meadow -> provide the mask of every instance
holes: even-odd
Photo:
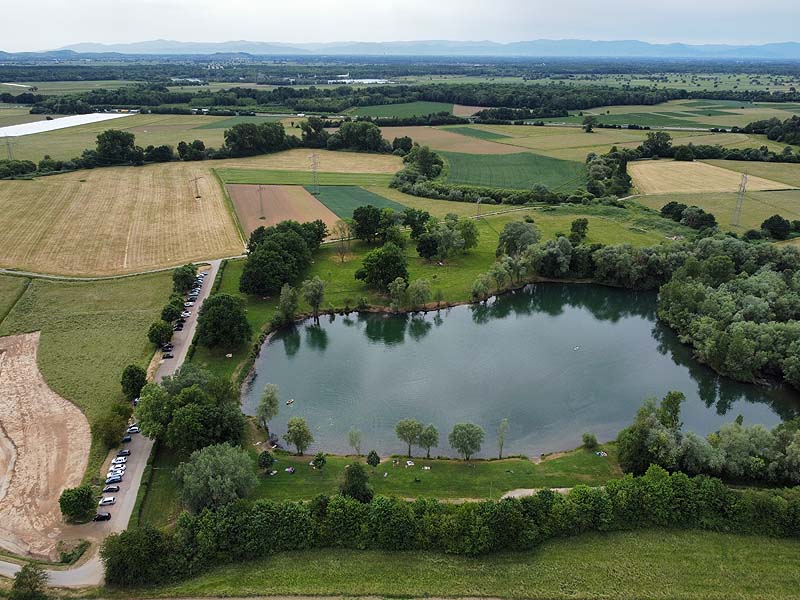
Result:
[[[37,279],[28,280],[6,276],[0,277],[0,307],[14,304],[0,324],[0,336],[41,331],[38,359],[39,367],[49,387],[58,394],[77,405],[84,413],[92,426],[109,413],[114,402],[124,400],[119,382],[124,367],[131,363],[147,367],[154,349],[147,339],[147,329],[158,317],[171,289],[171,272],[164,272],[139,276],[92,282],[72,282]],[[86,477],[94,477],[106,454],[105,449],[94,441]],[[24,292],[20,296],[20,286],[27,282]]]
[[[505,188],[529,189],[536,184],[542,184],[553,190],[570,191],[584,187],[585,183],[585,171],[582,165],[576,162],[556,159],[528,152],[505,155],[481,155],[441,152],[448,165],[446,180],[450,183]]]
[[[397,117],[402,118],[418,116],[423,116],[431,114],[444,112],[453,113],[453,104],[437,102],[418,101],[416,102],[353,107],[344,112],[347,114],[352,115],[374,117]]]
[[[223,566],[188,581],[132,592],[134,597],[275,596],[304,595],[382,597],[485,597],[518,598],[639,600],[644,597],[659,600],[733,600],[758,597],[766,600],[796,598],[800,573],[786,567],[796,561],[800,541],[694,531],[646,530],[625,532],[583,534],[576,538],[552,540],[532,551],[471,558],[420,552],[390,552],[335,549],[289,552],[252,562]],[[132,591],[126,590],[123,597],[130,598]]]
[[[341,219],[352,218],[354,209],[362,206],[371,205],[381,209],[390,208],[397,212],[402,212],[407,207],[402,204],[387,198],[382,195],[357,186],[328,186],[322,185],[317,187],[307,186],[306,190],[311,193],[315,193],[318,200]]]
[[[746,172],[748,175],[783,183],[792,187],[800,187],[800,164],[782,163],[774,163],[747,161],[713,160],[702,161],[715,166],[742,173]]]

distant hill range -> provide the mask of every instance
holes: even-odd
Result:
[[[559,57],[658,58],[755,59],[800,59],[800,42],[773,43],[760,45],[720,45],[654,44],[633,40],[611,41],[569,40],[541,40],[504,43],[485,41],[451,41],[441,40],[419,41],[305,43],[294,44],[246,41],[234,41],[213,43],[158,40],[121,44],[82,43],[71,45],[61,49],[81,53],[157,54],[162,55],[210,54],[293,55],[450,56]]]

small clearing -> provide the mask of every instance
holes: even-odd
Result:
[[[0,421],[0,473],[3,477],[0,487],[0,547],[16,554],[52,560],[57,558],[56,545],[62,530],[62,523],[58,499],[64,488],[79,486],[86,468],[91,444],[91,435],[87,419],[77,407],[51,390],[43,378],[37,363],[39,332],[0,338]]]
[[[302,223],[320,219],[331,229],[340,218],[301,186],[279,185],[238,185],[227,185],[228,191],[233,202],[242,227],[247,235],[260,226],[270,226],[285,220],[294,220]]]
[[[741,180],[741,173],[704,163],[660,160],[656,161],[637,162],[628,164],[628,170],[638,191],[645,194],[734,192],[738,190]],[[748,191],[758,191],[792,189],[792,187],[784,183],[758,177],[749,177],[747,185]]]

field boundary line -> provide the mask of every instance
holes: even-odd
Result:
[[[18,303],[29,289],[32,281],[30,277],[25,277],[26,283],[22,289],[4,314],[0,315],[0,327],[8,316],[14,309]]]
[[[234,205],[231,199],[224,181],[215,168],[211,168],[211,171],[214,177],[221,189],[224,200],[225,206],[231,217],[237,230],[243,249],[247,244],[245,234]]]

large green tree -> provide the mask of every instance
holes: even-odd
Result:
[[[197,329],[197,343],[210,348],[236,348],[249,340],[252,334],[252,329],[247,319],[243,298],[226,294],[215,294],[208,298],[203,304],[198,314]]]
[[[48,577],[41,565],[31,562],[26,562],[15,575],[11,587],[10,592],[8,596],[9,600],[47,600],[49,597],[47,593],[47,587]]]
[[[485,435],[483,429],[476,425],[469,423],[459,423],[454,426],[448,438],[451,447],[459,452],[467,462],[475,453],[480,451]]]
[[[295,446],[297,450],[297,455],[303,455],[305,451],[314,440],[313,434],[307,424],[306,420],[300,417],[292,417],[287,424],[287,432],[284,436],[285,441]]]
[[[189,263],[179,267],[173,271],[173,289],[180,294],[184,294],[192,289],[197,275],[197,269],[193,264]]]
[[[276,384],[268,383],[265,387],[260,397],[259,402],[256,408],[256,417],[260,426],[264,429],[269,439],[269,423],[279,412],[279,389]]]
[[[302,284],[301,291],[304,299],[311,307],[315,321],[319,319],[319,311],[325,297],[325,281],[315,275],[312,279],[304,281]]]
[[[226,444],[220,444],[207,447],[193,452],[188,461],[180,464],[175,471],[175,478],[181,498],[185,505],[196,512],[206,508],[217,508],[248,495],[257,484],[257,478],[254,472],[252,460],[246,450]]]
[[[348,468],[344,469],[342,482],[340,486],[340,492],[343,496],[347,496],[364,503],[368,503],[372,500],[374,493],[372,488],[368,482],[369,476],[366,469],[361,462],[356,462],[349,465]]]
[[[407,258],[401,248],[392,243],[387,244],[368,253],[362,263],[362,267],[356,271],[355,278],[363,281],[370,287],[381,290],[386,290],[391,282],[398,278],[408,280]]]
[[[128,400],[132,400],[138,397],[147,380],[146,371],[140,366],[131,364],[125,367],[121,379],[121,385],[123,393]]]
[[[403,419],[396,424],[395,429],[396,434],[399,439],[407,444],[407,454],[410,458],[412,445],[417,445],[420,441],[420,436],[423,431],[423,425],[415,419]]]
[[[78,522],[82,522],[88,520],[95,513],[95,496],[92,489],[89,485],[85,484],[78,487],[65,489],[61,494],[59,500],[59,504],[62,515],[66,521],[71,523]]]

